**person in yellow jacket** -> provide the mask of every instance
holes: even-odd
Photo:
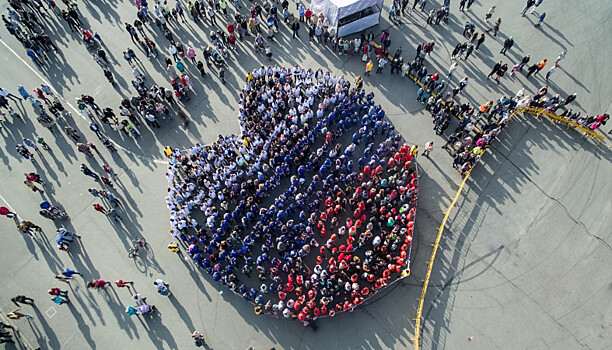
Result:
[[[372,70],[374,65],[372,60],[370,59],[366,65],[365,73],[364,74],[365,76],[369,76],[371,71]]]

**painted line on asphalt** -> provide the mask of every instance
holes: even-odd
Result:
[[[16,211],[14,209],[2,195],[0,195],[0,200],[2,200],[10,210],[11,212],[16,213]]]

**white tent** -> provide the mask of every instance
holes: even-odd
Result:
[[[379,23],[381,12],[383,5],[383,0],[312,0],[311,7],[313,13],[323,13],[329,22],[329,27],[337,27],[337,36],[341,37],[364,30]]]

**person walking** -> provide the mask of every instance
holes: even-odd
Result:
[[[69,126],[65,126],[64,129],[67,134],[76,141],[77,141],[80,139],[80,135],[78,135],[78,131],[73,128]]]
[[[90,288],[97,289],[104,289],[107,285],[112,286],[111,282],[98,279],[100,280],[95,280],[87,283],[87,288],[90,289]]]
[[[558,56],[555,62],[556,63],[557,63],[564,59],[566,55],[566,51],[562,51]]]
[[[101,196],[109,201],[109,203],[112,203],[114,207],[118,207],[120,205],[120,201],[110,192],[105,190],[100,192]]]
[[[115,284],[118,288],[127,288],[129,291],[130,289],[130,285],[133,285],[134,282],[132,281],[125,281],[121,279],[120,279],[116,281]]]
[[[35,186],[34,182],[33,182],[29,180],[24,180],[24,184],[30,189],[34,192],[40,192],[42,195],[44,192],[44,191],[40,189],[36,186]]]
[[[527,0],[525,7],[523,8],[521,12],[521,16],[524,17],[526,12],[527,12],[529,8],[533,6],[535,4],[535,0]]]
[[[542,4],[543,0],[536,0],[533,5],[532,10],[531,8],[530,14],[534,14],[533,13],[537,7],[538,7]]]
[[[430,153],[433,149],[433,141],[429,141],[431,142],[426,143],[424,150],[422,153],[422,155],[428,158]]]
[[[157,288],[159,294],[164,296],[168,296],[171,294],[172,294],[169,290],[169,284],[165,282],[161,279],[156,279],[154,282],[154,284]]]
[[[540,27],[544,20],[546,16],[546,13],[542,13],[539,18],[539,20],[535,25],[534,23],[534,27]]]
[[[61,272],[61,275],[67,277],[67,278],[71,278],[74,275],[82,275],[81,273],[76,271],[69,268],[65,268],[64,271]]]
[[[384,56],[379,59],[376,74],[381,74],[387,62],[387,60]]]
[[[505,40],[503,47],[500,52],[502,54],[506,55],[507,50],[508,50],[514,45],[514,41],[512,36],[509,37],[509,38]]]
[[[69,302],[68,298],[65,299],[61,297],[58,295],[57,295],[50,299],[53,301],[53,302],[59,305],[65,304],[69,303]]]
[[[23,304],[34,305],[34,299],[32,298],[30,298],[24,295],[18,295],[10,299],[17,307],[20,307],[19,303]]]

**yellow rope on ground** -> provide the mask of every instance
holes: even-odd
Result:
[[[452,202],[446,212],[438,231],[436,239],[433,245],[433,249],[430,260],[427,262],[428,266],[426,277],[423,281],[424,283],[420,298],[419,299],[419,305],[417,311],[417,315],[415,319],[415,336],[412,338],[415,350],[419,349],[420,324],[424,302],[425,296],[432,271],[433,265],[445,225],[451,211],[459,197],[467,180],[470,175],[472,168],[466,174],[458,189]]]
[[[415,318],[415,328],[414,335],[411,340],[413,341],[415,350],[419,350],[420,342],[419,344],[421,321],[424,301],[432,271],[434,262],[445,225],[449,215],[460,195],[466,182],[472,171],[473,167],[466,172],[465,176],[458,189],[453,200],[445,213],[444,217],[440,226],[433,246],[433,250],[429,261],[425,262],[428,266],[426,276],[424,280],[420,298],[418,299],[419,303],[417,310],[417,314]],[[605,137],[577,123],[566,119],[562,117],[546,111],[544,109],[531,107],[525,107],[516,110],[509,116],[511,118],[520,113],[522,115],[533,115],[537,118],[543,116],[554,124],[561,124],[580,132],[582,136],[593,140],[597,143],[601,142]],[[485,152],[489,150],[486,148]]]

